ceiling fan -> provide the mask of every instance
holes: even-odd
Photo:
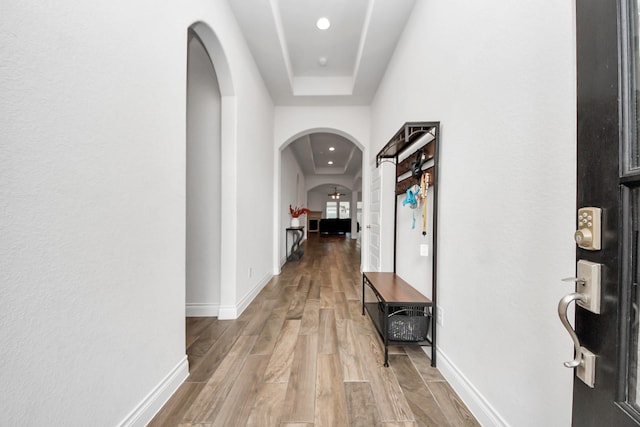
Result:
[[[333,199],[339,199],[341,195],[343,195],[344,194],[338,192],[337,189],[337,187],[334,187],[334,191],[333,193],[329,193],[328,196],[329,196]]]

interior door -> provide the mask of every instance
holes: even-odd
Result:
[[[365,231],[368,235],[368,240],[369,248],[368,253],[369,259],[364,271],[380,271],[380,259],[381,255],[380,246],[380,235],[381,187],[381,173],[380,168],[376,168],[375,160],[370,163],[370,175],[369,208],[367,225],[365,227]]]
[[[595,355],[594,383],[592,388],[576,376],[574,380],[573,426],[625,426],[640,425],[640,392],[638,306],[638,231],[640,227],[640,147],[638,135],[639,68],[638,39],[638,0],[576,0],[578,98],[578,177],[577,200],[578,208],[591,207],[601,208],[601,248],[576,248],[577,261],[584,260],[600,265],[601,301],[600,313],[596,314],[580,306],[576,306],[576,329],[579,345]],[[587,359],[581,354],[576,359],[584,366]],[[583,214],[576,214],[577,223],[582,224]]]

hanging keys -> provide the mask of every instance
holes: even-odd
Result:
[[[423,200],[422,225],[422,235],[425,236],[427,235],[427,215],[428,209],[427,205],[428,195],[428,191],[430,180],[430,173],[424,173],[421,178],[421,188],[420,195]]]

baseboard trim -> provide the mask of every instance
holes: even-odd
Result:
[[[472,384],[464,375],[448,358],[438,347],[436,347],[437,355],[437,367],[448,382],[480,423],[483,426],[507,427],[509,425],[488,401]]]
[[[187,317],[216,317],[219,315],[220,305],[219,303],[187,303],[186,305],[185,312]]]
[[[242,299],[238,304],[234,305],[219,306],[218,318],[222,320],[228,320],[237,319],[269,281],[274,275],[267,273]]]
[[[121,427],[145,427],[153,418],[186,379],[189,374],[189,368],[187,356],[186,355],[169,373],[135,408],[119,425]]]
[[[219,308],[218,315],[218,319],[223,320],[232,320],[237,319],[238,315],[238,310],[236,305],[220,305]]]

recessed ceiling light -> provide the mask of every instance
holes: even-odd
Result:
[[[322,17],[318,19],[316,25],[318,29],[322,30],[326,30],[329,28],[331,24],[328,18],[324,17]]]
[[[335,147],[329,147],[329,151],[335,151]]]
[[[328,161],[328,164],[331,165],[333,164],[333,161]]]

